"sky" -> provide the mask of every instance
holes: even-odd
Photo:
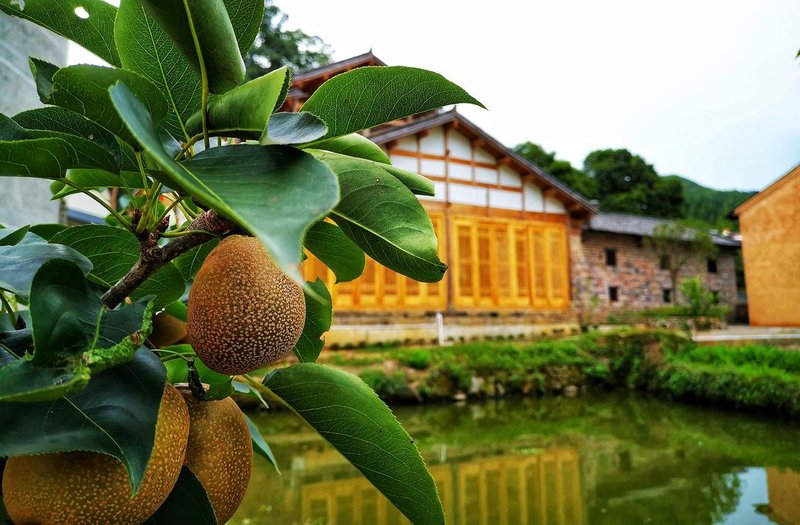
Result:
[[[590,150],[623,147],[646,158],[662,174],[678,174],[717,189],[761,189],[800,161],[800,60],[795,59],[800,43],[800,0],[673,0],[667,3],[644,0],[533,0],[497,0],[478,2],[471,0],[409,0],[391,3],[360,0],[307,0],[303,2],[276,2],[289,16],[287,27],[318,35],[332,47],[336,61],[371,50],[387,64],[414,66],[435,70],[466,89],[489,109],[460,105],[459,110],[509,147],[530,139],[579,167]]]

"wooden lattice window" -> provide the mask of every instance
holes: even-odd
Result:
[[[472,228],[468,225],[459,225],[457,228],[457,241],[458,251],[457,255],[458,275],[458,284],[459,296],[463,298],[473,296],[473,264],[472,241]]]
[[[479,296],[484,303],[492,298],[493,293],[492,272],[492,258],[490,234],[490,229],[488,225],[482,225],[477,228],[478,254],[478,268]]]
[[[516,264],[517,294],[518,304],[525,305],[529,304],[530,298],[530,247],[528,229],[523,227],[518,227],[515,231],[515,241],[516,255],[515,260]]]
[[[563,254],[564,246],[562,232],[558,230],[550,230],[549,234],[550,242],[550,249],[549,258],[551,281],[550,285],[551,289],[551,300],[554,305],[559,305],[565,300],[565,274],[566,266]]]
[[[359,280],[360,290],[360,300],[361,304],[374,303],[377,299],[377,264],[371,258],[367,257],[365,267],[362,275]]]
[[[509,224],[496,224],[494,230],[494,238],[496,258],[496,270],[497,282],[496,291],[501,303],[508,303],[513,299],[512,288],[512,265],[513,261],[511,255],[509,232]]]
[[[545,239],[545,231],[540,229],[534,229],[532,233],[533,239],[534,277],[534,296],[537,303],[542,303],[546,302],[548,297],[547,288],[547,255]]]

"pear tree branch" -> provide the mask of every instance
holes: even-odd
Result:
[[[180,255],[230,230],[235,224],[231,221],[221,216],[215,210],[208,210],[195,217],[187,228],[187,234],[174,238],[163,246],[159,246],[158,242],[168,225],[168,221],[162,221],[155,230],[142,232],[139,236],[140,250],[139,258],[130,271],[103,295],[102,300],[106,307],[113,309],[122,302],[141,284],[149,277],[162,267]],[[143,217],[134,215],[134,224]]]

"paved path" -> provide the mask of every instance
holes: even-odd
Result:
[[[756,327],[744,325],[733,325],[723,329],[695,333],[693,337],[694,340],[701,343],[716,343],[733,342],[741,344],[748,342],[769,342],[781,345],[785,345],[800,344],[800,327]]]

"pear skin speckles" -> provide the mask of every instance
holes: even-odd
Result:
[[[9,515],[16,525],[34,524],[39,525],[61,524],[84,525],[106,524],[113,525],[131,525],[140,524],[155,512],[167,498],[178,478],[182,466],[189,434],[189,412],[181,394],[173,386],[166,384],[156,425],[153,449],[138,493],[131,499],[131,489],[123,464],[114,457],[94,452],[68,452],[8,458],[3,475],[2,494]]]
[[[206,366],[217,372],[232,375],[249,373],[281,359],[292,350],[301,335],[305,320],[305,301],[302,289],[276,266],[258,240],[252,237],[234,235],[226,238],[209,254],[197,274],[189,295],[187,333],[194,350]]]
[[[190,420],[190,431],[186,455],[186,465],[198,479],[205,489],[220,524],[226,523],[234,514],[244,498],[251,475],[253,451],[249,428],[243,414],[232,398],[212,401],[200,401],[194,398],[188,389],[179,389],[184,396],[189,410]]]

